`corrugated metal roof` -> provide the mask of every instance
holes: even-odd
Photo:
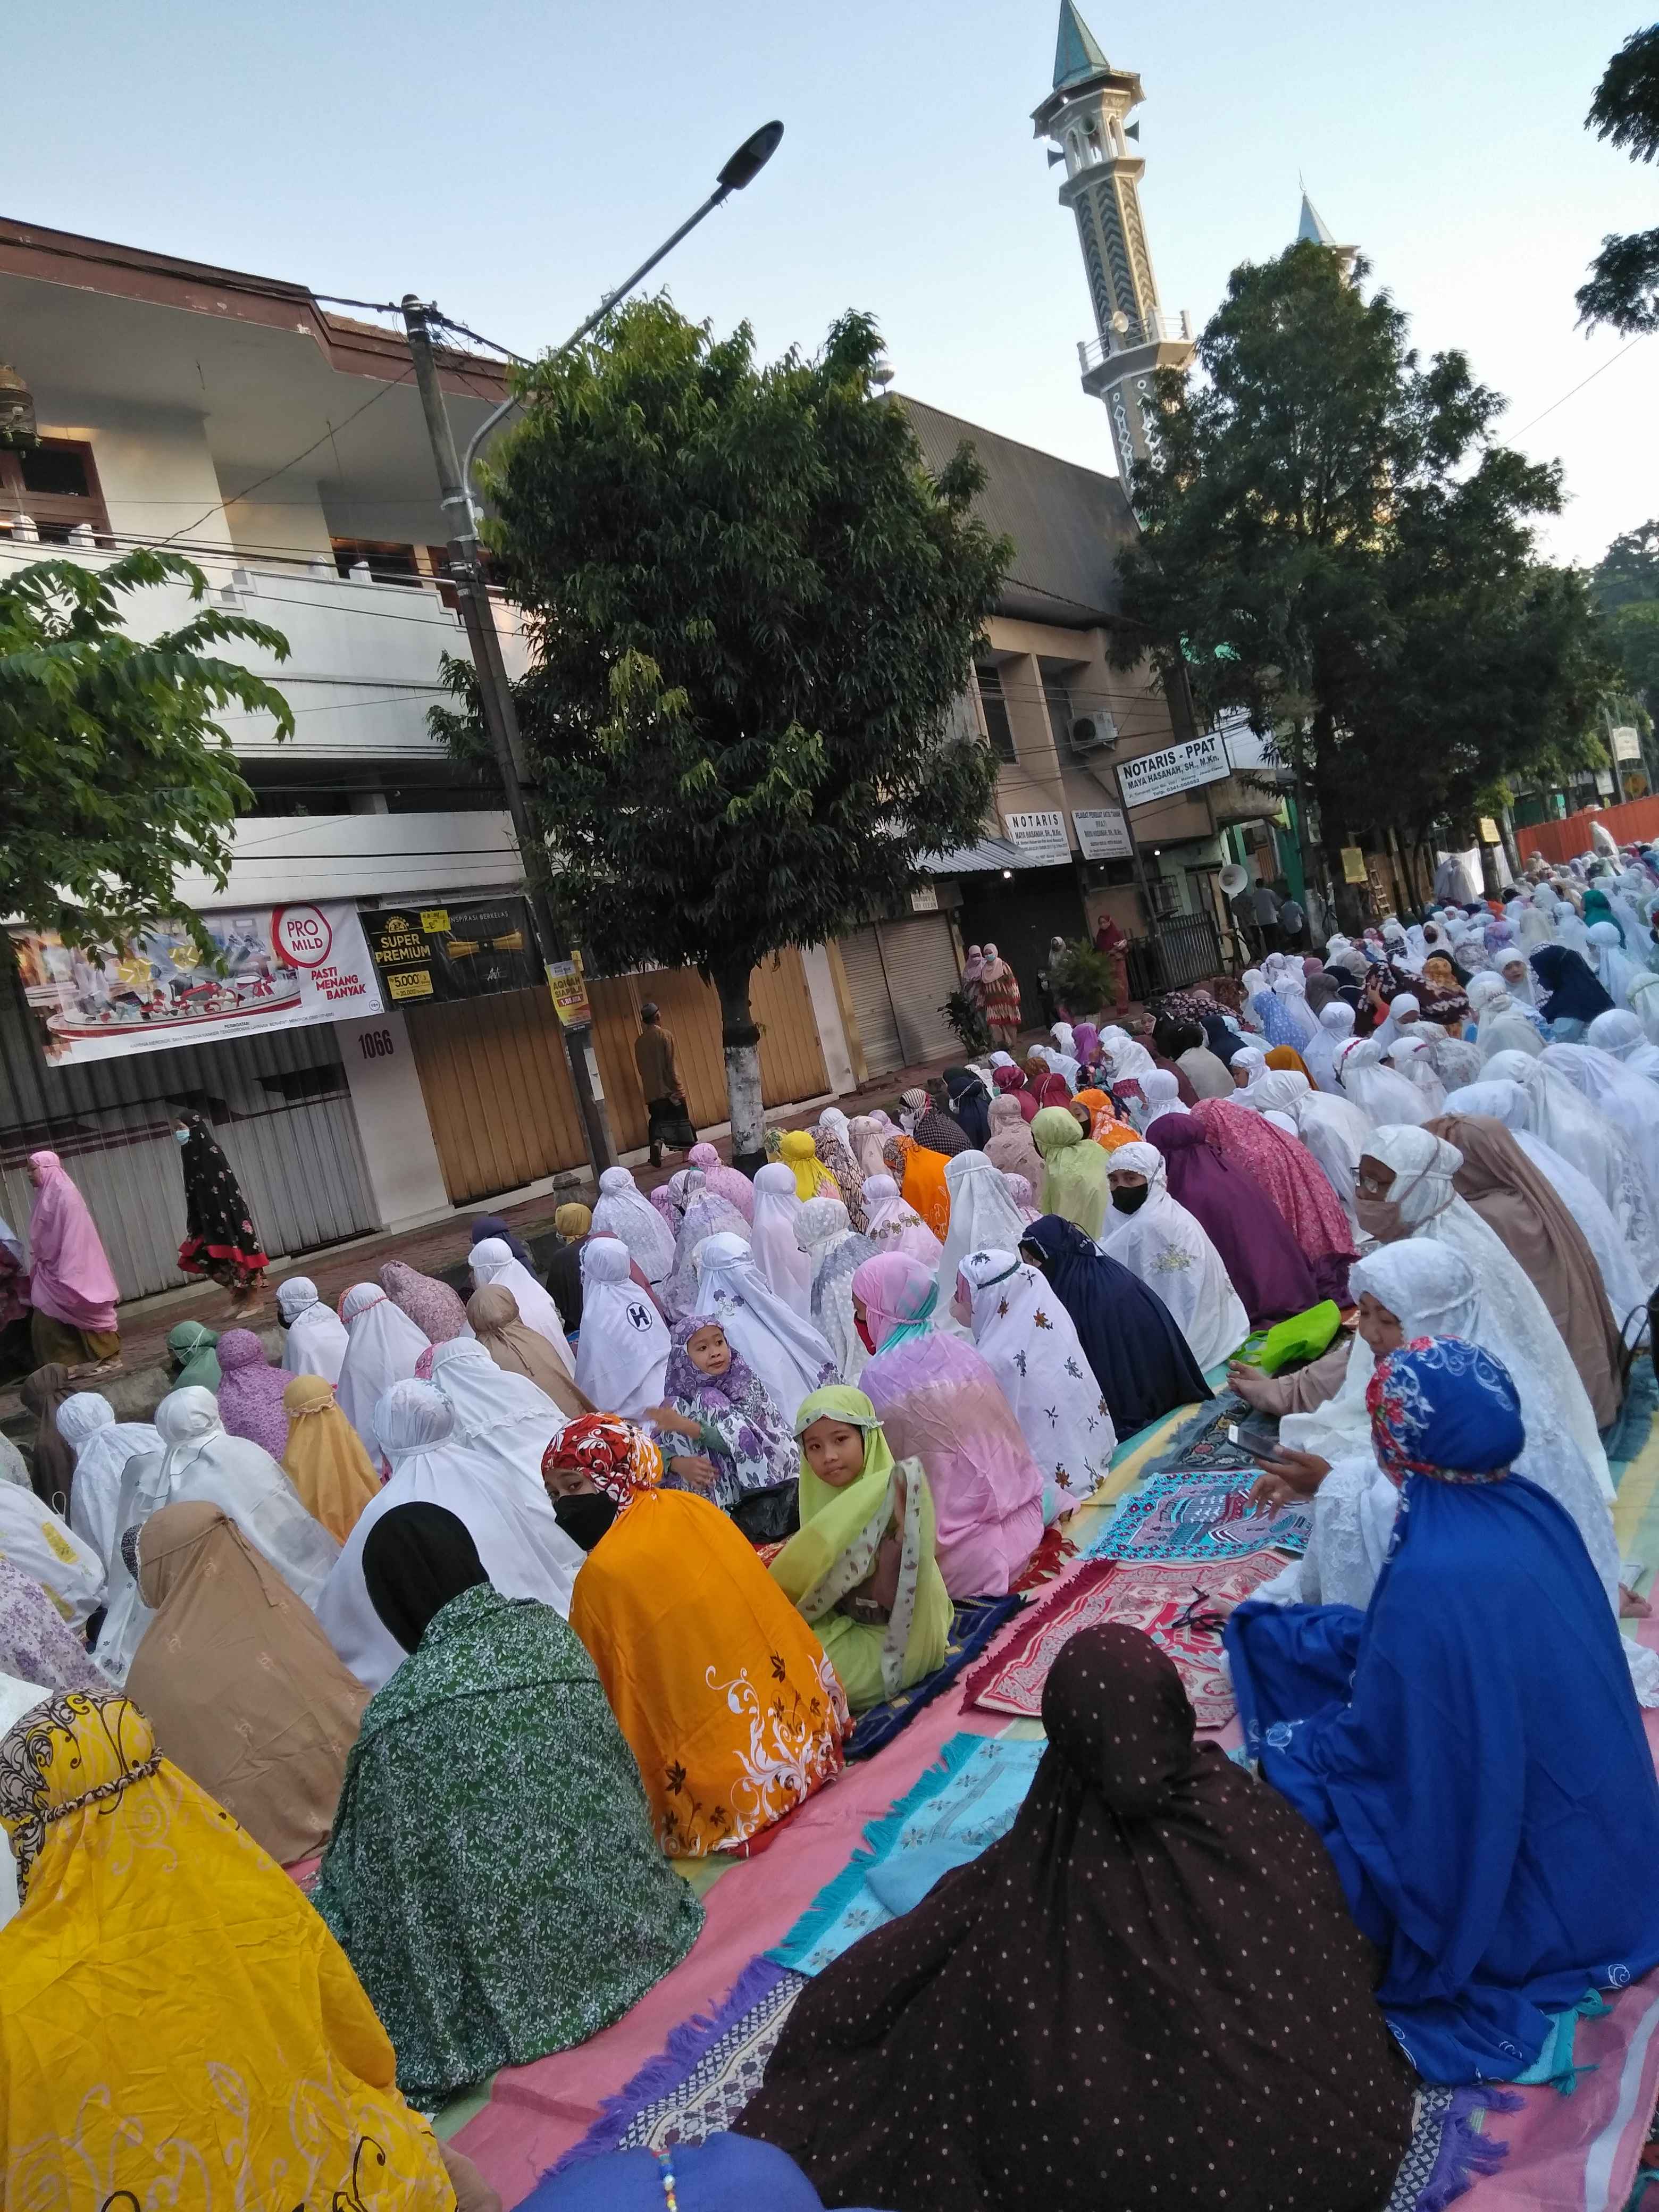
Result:
[[[1135,538],[1135,524],[1120,480],[1013,441],[916,400],[900,396],[931,469],[942,469],[963,441],[974,447],[989,479],[975,506],[988,527],[1013,539],[1015,556],[996,611],[1006,616],[1072,627],[1088,627],[1116,616],[1121,605],[1115,566],[1117,550]]]

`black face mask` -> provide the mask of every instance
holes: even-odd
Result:
[[[1112,1194],[1112,1202],[1115,1209],[1126,1214],[1133,1214],[1139,1210],[1150,1194],[1151,1188],[1149,1184],[1142,1184],[1139,1186],[1114,1188]]]
[[[561,1529],[586,1553],[591,1553],[611,1526],[620,1509],[616,1502],[603,1493],[581,1493],[558,1498],[553,1501],[556,1518]]]

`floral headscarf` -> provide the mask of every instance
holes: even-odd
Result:
[[[779,1486],[798,1474],[799,1457],[793,1434],[764,1383],[732,1346],[729,1366],[722,1375],[706,1374],[694,1364],[688,1348],[692,1335],[720,1323],[710,1314],[691,1314],[673,1324],[663,1395],[680,1413],[718,1429],[730,1448],[732,1477],[720,1485],[714,1501],[727,1510],[744,1495]]]
[[[663,1478],[662,1455],[657,1444],[640,1428],[612,1413],[595,1413],[574,1419],[550,1443],[543,1456],[543,1476],[557,1470],[579,1472],[587,1476],[602,1493],[624,1507],[639,1493],[659,1487]]]
[[[1506,1368],[1482,1350],[1461,1339],[1422,1337],[1379,1360],[1365,1391],[1377,1464],[1397,1486],[1413,1474],[1460,1485],[1502,1480],[1526,1445],[1517,1392]]]

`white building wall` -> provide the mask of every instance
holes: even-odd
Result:
[[[40,420],[41,434],[89,441],[112,533],[123,539],[157,540],[177,535],[230,545],[231,535],[222,504],[223,493],[208,441],[204,420],[199,413],[100,401],[95,422]]]
[[[383,1228],[395,1231],[446,1216],[452,1209],[428,1121],[404,1013],[390,1011],[386,1014],[333,1024],[349,1089],[373,1196]]]

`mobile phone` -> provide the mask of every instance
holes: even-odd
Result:
[[[1226,1432],[1230,1443],[1237,1447],[1240,1442],[1239,1432],[1237,1424],[1228,1423]]]

